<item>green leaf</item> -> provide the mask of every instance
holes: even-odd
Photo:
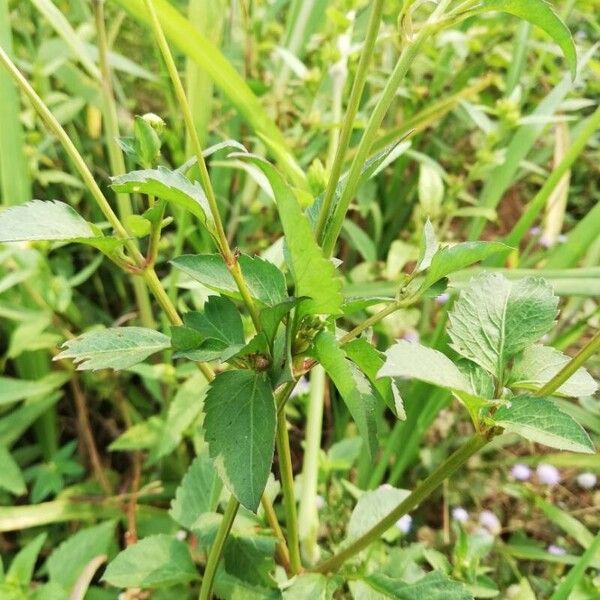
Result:
[[[376,419],[377,407],[379,402],[376,391],[364,374],[348,359],[332,334],[323,330],[316,338],[314,344],[315,355],[337,388],[357,426],[359,432],[363,439],[365,449],[372,458],[378,448]]]
[[[279,325],[284,317],[303,299],[292,298],[274,306],[265,307],[260,313],[259,317],[263,333],[264,333],[269,344],[272,345],[278,330]]]
[[[419,272],[423,271],[429,268],[434,257],[439,249],[439,244],[433,226],[428,218],[425,223],[420,243],[420,248],[419,257],[417,263],[416,271]]]
[[[433,256],[421,288],[423,290],[427,289],[443,278],[453,273],[472,265],[500,252],[506,251],[509,248],[500,242],[485,242],[478,241],[474,242],[467,242],[445,247],[438,250]]]
[[[287,297],[287,289],[284,275],[275,265],[259,257],[252,257],[243,254],[238,257],[238,262],[252,296],[267,306],[274,306],[284,301]],[[238,288],[222,257],[218,255],[183,255],[174,259],[171,264],[208,288],[236,299],[242,299]]]
[[[574,80],[577,69],[577,57],[574,43],[570,31],[546,0],[483,0],[477,12],[490,11],[499,11],[508,13],[528,21],[546,32],[560,47],[571,70],[571,75]]]
[[[37,241],[70,241],[90,245],[108,253],[121,245],[122,241],[115,238],[102,236],[98,228],[84,220],[72,207],[65,203],[58,201],[49,201],[33,200],[22,205],[11,207],[0,212],[0,242]]]
[[[116,521],[107,521],[98,525],[78,531],[55,549],[47,560],[45,566],[48,572],[50,582],[58,584],[68,591],[72,588],[82,571],[91,560],[100,555],[108,554],[110,549],[115,543],[114,536]]]
[[[347,541],[355,540],[360,537],[386,516],[402,502],[407,498],[410,493],[408,490],[395,488],[390,485],[386,485],[371,491],[365,492],[359,499],[351,514],[347,529]]]
[[[253,511],[257,509],[270,472],[273,457],[276,423],[276,411],[273,393],[266,376],[252,371],[237,370],[220,373],[211,383],[205,399],[205,417],[203,426],[210,456],[223,482],[243,506]]]
[[[57,402],[61,397],[61,393],[56,393],[37,399],[32,399],[17,409],[2,417],[0,420],[0,444],[10,447],[32,424],[41,415]]]
[[[468,379],[450,359],[439,351],[421,345],[417,343],[411,343],[405,340],[400,340],[385,352],[386,359],[385,363],[378,373],[378,377],[386,376],[418,379],[444,388],[474,394],[473,390]]]
[[[26,492],[26,488],[21,469],[5,446],[0,444],[0,465],[2,465],[2,469],[0,472],[0,488],[8,491],[14,495],[19,496]]]
[[[103,576],[103,580],[114,586],[124,588],[155,588],[171,586],[180,583],[186,583],[197,578],[197,573],[188,548],[186,544],[168,535],[161,534],[146,537],[118,554],[114,560],[110,562]]]
[[[154,196],[169,202],[188,211],[198,218],[212,235],[216,231],[205,193],[199,184],[191,181],[181,173],[160,166],[156,169],[149,169],[134,171],[111,179],[111,187],[118,193],[140,193]]]
[[[31,581],[38,556],[47,537],[46,532],[40,534],[19,551],[13,559],[6,575],[5,582],[12,583],[22,586],[27,586]]]
[[[380,573],[376,573],[350,584],[354,600],[385,600],[389,599],[398,600],[473,600],[473,595],[462,583],[454,581],[439,572],[432,572],[417,581],[407,583]]]
[[[224,566],[227,572],[252,585],[270,587],[273,582],[271,572],[274,567],[273,555],[276,543],[273,538],[241,536],[232,533],[227,540],[223,555]]]
[[[301,315],[312,314],[340,314],[343,300],[341,292],[341,281],[332,262],[325,258],[321,249],[316,242],[309,222],[292,191],[275,168],[265,161],[252,155],[239,155],[251,161],[264,172],[272,187],[284,231],[287,251],[289,255],[289,267],[294,280],[296,297],[307,297],[311,299],[304,301],[299,309]]]
[[[243,325],[240,314],[234,304],[226,298],[218,296],[210,296],[204,306],[204,312],[189,312],[184,315],[184,321],[186,325],[193,328],[202,334],[205,338],[218,340],[228,345],[245,344]]]
[[[306,573],[294,577],[291,581],[291,585],[283,590],[283,600],[305,600],[309,598],[312,600],[332,600],[335,590],[339,587],[340,583],[339,579],[330,575],[326,576],[316,573]]]
[[[520,395],[511,399],[510,406],[503,406],[494,414],[494,421],[497,425],[520,435],[529,440],[558,449],[584,453],[595,453],[594,447],[587,433],[574,419],[559,409],[550,398]]]
[[[151,416],[148,420],[137,423],[130,427],[122,434],[111,443],[108,447],[110,451],[124,451],[146,449],[151,449],[158,445],[165,427],[163,419],[157,416]]]
[[[471,280],[467,288],[462,291],[449,316],[450,326],[448,332],[452,341],[451,345],[459,354],[481,366],[500,379],[504,378],[504,370],[509,360],[516,354],[539,339],[552,327],[557,311],[558,298],[554,295],[551,287],[543,279],[532,277],[512,282],[495,273],[482,273]]]
[[[150,355],[170,347],[170,338],[161,333],[150,329],[138,327],[120,327],[88,332],[75,339],[67,341],[63,346],[65,349],[54,360],[73,358],[78,370],[95,370],[109,368],[118,370],[128,368],[144,360]]]
[[[378,372],[384,364],[386,357],[364,338],[360,338],[352,341],[344,346],[344,350],[349,358],[364,372],[377,390],[388,407],[400,420],[406,420],[406,415],[401,395],[397,385],[393,378],[389,377],[377,377]]]
[[[527,348],[515,358],[508,382],[509,387],[537,390],[549,381],[570,361],[570,357],[551,347],[536,345]],[[554,392],[558,395],[574,397],[592,396],[598,388],[598,384],[585,368],[581,367],[563,384]]]
[[[203,454],[194,459],[176,492],[175,497],[171,504],[170,516],[183,527],[190,529],[201,514],[214,511],[217,505],[222,486],[217,474],[208,456]]]
[[[0,405],[10,404],[21,400],[48,394],[61,387],[69,378],[69,374],[62,372],[53,372],[37,380],[25,380],[6,377],[0,377]]]

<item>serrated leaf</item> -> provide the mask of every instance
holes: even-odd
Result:
[[[539,389],[550,380],[570,361],[570,357],[556,349],[548,346],[535,345],[527,348],[515,358],[508,382],[509,387],[529,389]],[[585,368],[581,367],[564,383],[554,392],[558,395],[574,397],[591,396],[598,388],[598,384]]]
[[[83,219],[73,208],[64,202],[33,200],[24,204],[8,208],[0,212],[0,242],[39,241],[68,241],[90,245],[108,253],[122,244],[122,240],[111,237],[101,236],[97,228]]]
[[[12,494],[18,496],[23,494],[26,492],[26,488],[21,469],[5,446],[0,444],[0,464],[2,468],[0,472],[0,488],[8,491]]]
[[[260,158],[249,155],[246,159],[251,161],[264,172],[272,186],[285,236],[286,245],[289,256],[289,267],[294,280],[296,297],[307,297],[311,299],[304,301],[299,309],[300,315],[315,314],[340,314],[343,300],[341,292],[341,281],[332,262],[325,258],[321,249],[316,242],[309,222],[292,191],[275,168]]]
[[[496,273],[482,273],[471,280],[467,288],[462,291],[449,316],[450,325],[448,332],[452,341],[451,346],[464,357],[476,363],[497,377],[503,378],[506,365],[513,356],[542,337],[553,325],[557,310],[558,300],[549,284],[540,278],[527,278],[512,282]]]
[[[520,395],[511,399],[510,406],[503,406],[494,414],[494,421],[497,425],[520,435],[529,440],[558,449],[584,453],[594,453],[595,449],[587,433],[574,419],[559,409],[550,398]]]
[[[273,393],[265,375],[245,370],[222,372],[211,383],[204,403],[205,417],[203,425],[211,459],[223,482],[243,506],[253,511],[257,509],[269,475],[273,458],[276,423],[276,411]]]
[[[214,234],[215,229],[207,198],[201,186],[197,183],[191,181],[181,173],[160,166],[156,169],[149,169],[134,171],[111,179],[111,186],[116,192],[127,193],[140,193],[154,196],[169,202],[188,211],[198,218],[211,234]]]
[[[546,32],[560,47],[571,70],[571,74],[574,80],[577,69],[577,57],[574,43],[570,31],[546,0],[482,0],[479,12],[488,11],[499,11],[508,13],[528,21]]]
[[[388,376],[395,377],[413,378],[445,388],[473,394],[474,392],[467,378],[449,358],[437,350],[404,340],[400,340],[385,352],[386,359],[385,363],[378,373],[378,377]]]
[[[259,317],[263,333],[264,333],[269,344],[272,345],[276,335],[279,325],[283,319],[303,299],[292,298],[273,306],[266,307],[260,312]]]
[[[350,584],[354,600],[443,600],[473,600],[473,594],[466,588],[464,584],[450,579],[440,572],[430,572],[421,579],[409,583],[389,577],[383,574],[376,573]]]
[[[154,588],[165,587],[188,582],[197,578],[197,573],[188,548],[186,544],[168,535],[161,534],[147,537],[130,546],[120,553],[109,564],[102,579],[113,586],[125,588]]]
[[[62,348],[66,348],[53,360],[72,358],[77,365],[77,370],[95,370],[109,368],[118,370],[128,368],[144,360],[150,355],[170,347],[170,338],[159,332],[149,329],[138,327],[120,327],[88,332],[75,339],[67,341]]]
[[[443,278],[453,273],[461,270],[476,263],[484,260],[488,257],[508,249],[508,247],[499,242],[487,242],[478,241],[460,243],[453,246],[447,246],[438,250],[433,256],[421,288],[423,290],[428,289]]]
[[[351,514],[347,529],[347,540],[351,541],[360,537],[386,516],[411,494],[408,490],[395,488],[390,485],[386,485],[371,491],[365,492],[359,499]]]
[[[385,377],[377,378],[377,374],[385,362],[385,355],[377,350],[373,345],[363,338],[359,338],[352,341],[343,347],[347,355],[367,376],[371,382],[375,387],[390,410],[401,420],[406,420],[406,415],[402,399],[397,385],[393,378],[389,377]]]
[[[82,571],[91,560],[99,555],[108,554],[110,548],[115,542],[114,534],[116,521],[107,521],[96,526],[81,529],[52,551],[45,565],[51,583],[59,584],[63,589],[70,591]]]
[[[251,294],[254,298],[267,306],[274,306],[284,301],[287,296],[287,289],[284,275],[275,265],[259,257],[252,257],[243,254],[238,257],[238,262]],[[171,261],[174,267],[182,271],[210,289],[237,299],[241,298],[238,288],[222,257],[218,255],[182,255]]]
[[[378,401],[378,394],[364,374],[348,359],[332,334],[323,330],[316,338],[314,344],[314,353],[339,392],[356,424],[363,441],[365,450],[373,457],[378,447],[377,436],[376,416]]]
[[[195,458],[176,491],[169,513],[174,520],[187,529],[191,528],[201,514],[214,511],[217,507],[222,486],[216,471],[207,455],[203,454]]]
[[[276,542],[273,538],[240,536],[233,533],[228,538],[223,555],[224,566],[227,572],[252,585],[270,587],[273,581],[270,573],[274,566],[273,556]]]
[[[241,317],[237,309],[233,303],[226,298],[218,296],[210,296],[204,306],[204,312],[191,311],[184,315],[184,321],[185,325],[194,329],[200,333],[206,339],[212,339],[217,340],[228,346],[245,344],[243,325]]]

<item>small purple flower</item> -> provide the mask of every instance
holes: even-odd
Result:
[[[553,246],[553,242],[545,235],[541,235],[538,241],[539,245],[543,247],[544,248],[549,248]]]
[[[597,484],[597,476],[593,473],[589,472],[585,472],[578,475],[576,479],[578,485],[583,489],[590,489],[594,488]]]
[[[396,523],[396,527],[405,535],[409,533],[412,527],[412,523],[413,519],[410,515],[406,514],[401,517]]]
[[[550,545],[549,545],[547,549],[548,553],[557,556],[562,556],[566,554],[566,550],[558,545],[552,544]]]
[[[541,231],[541,229],[539,226],[535,226],[531,228],[530,228],[529,232],[532,236],[536,236],[540,235]]]
[[[496,515],[492,511],[488,510],[483,510],[479,516],[479,523],[492,534],[496,535],[500,533],[502,528],[500,521]]]
[[[461,523],[465,523],[469,518],[469,514],[465,508],[459,506],[454,508],[453,508],[451,513],[452,515],[452,519],[457,522]]]
[[[515,464],[511,470],[511,474],[513,478],[519,481],[525,481],[529,480],[532,474],[530,467],[524,464]]]
[[[407,341],[411,343],[419,343],[420,339],[420,335],[419,334],[416,330],[412,329],[407,329],[402,336],[402,339]]]
[[[552,465],[542,463],[537,466],[536,472],[538,480],[542,484],[552,486],[558,485],[560,483],[561,477],[560,473],[557,468]]]
[[[438,305],[441,306],[447,303],[451,295],[447,292],[443,292],[443,293],[437,296],[435,300]]]

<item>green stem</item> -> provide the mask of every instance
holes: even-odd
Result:
[[[304,459],[302,473],[302,491],[300,499],[298,520],[299,536],[303,545],[304,556],[311,562],[315,562],[318,558],[317,532],[319,524],[316,503],[319,466],[319,456],[321,449],[322,423],[326,380],[324,369],[319,365],[313,370],[310,381],[310,390],[306,420]]]
[[[345,157],[354,125],[356,115],[364,89],[371,59],[380,25],[384,0],[374,0],[371,11],[366,36],[360,57],[351,91],[341,132],[323,200],[316,227],[316,239],[320,243],[331,210],[335,195],[335,191],[341,175]]]
[[[292,573],[296,574],[300,572],[301,568],[301,563],[299,547],[298,522],[294,490],[294,482],[287,424],[284,411],[281,411],[277,420],[277,428],[276,445],[279,462],[280,475],[282,486],[288,545],[290,556],[290,566]]]
[[[266,493],[263,493],[261,500],[261,504],[263,508],[268,525],[272,530],[277,540],[276,553],[279,562],[289,574],[290,568],[290,564],[289,553],[283,532],[280,526],[272,504]]]
[[[536,393],[541,396],[551,395],[579,369],[592,355],[600,349],[600,329],[571,360],[549,381]]]
[[[363,535],[337,554],[313,568],[313,572],[325,573],[334,572],[347,560],[361,551],[377,539],[391,527],[404,515],[416,507],[434,491],[448,478],[454,474],[468,459],[484,447],[489,441],[488,436],[477,433],[433,471],[408,497]]]
[[[151,25],[170,77],[177,98],[196,159],[200,175],[200,181],[206,195],[209,206],[215,225],[218,246],[227,266],[237,285],[243,300],[250,314],[257,331],[261,328],[258,310],[251,295],[243,276],[237,260],[229,245],[223,225],[213,187],[211,183],[202,149],[189,104],[181,79],[158,17],[152,0],[143,0],[150,17]]]
[[[222,555],[225,543],[229,534],[239,508],[240,504],[235,497],[231,494],[215,539],[210,549],[208,556],[199,596],[199,600],[210,600],[216,571]]]

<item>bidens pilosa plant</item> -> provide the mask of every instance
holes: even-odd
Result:
[[[61,124],[2,49],[0,61],[53,135],[59,139],[107,222],[91,224],[65,202],[34,200],[0,214],[0,242],[70,242],[92,246],[133,278],[143,326],[96,327],[66,342],[55,360],[72,359],[79,370],[130,369],[155,354],[170,351],[173,360],[199,370],[186,394],[174,399],[148,450],[148,465],[165,458],[177,448],[186,429],[200,419],[203,440],[196,444],[197,455],[174,495],[169,516],[193,536],[193,544],[160,532],[131,544],[109,563],[102,580],[116,587],[150,589],[199,583],[200,598],[223,597],[330,598],[337,590],[349,589],[355,598],[472,598],[477,577],[440,568],[413,578],[378,572],[366,550],[429,496],[480,450],[507,432],[559,450],[593,454],[594,447],[586,431],[555,399],[593,395],[598,385],[582,365],[600,345],[598,333],[572,358],[543,342],[558,317],[558,297],[542,277],[503,274],[493,269],[512,259],[526,231],[541,211],[552,189],[543,189],[504,242],[476,241],[481,231],[476,221],[467,242],[445,245],[438,241],[431,221],[440,222],[439,174],[427,162],[420,175],[422,242],[414,266],[398,275],[393,296],[353,296],[344,285],[344,264],[333,257],[356,191],[405,152],[408,130],[380,149],[380,129],[400,84],[429,38],[482,13],[502,10],[539,26],[557,42],[575,76],[576,56],[570,33],[545,0],[476,0],[398,3],[398,33],[401,52],[352,152],[349,170],[343,172],[386,2],[375,0],[367,5],[368,22],[344,117],[327,169],[312,168],[308,178],[282,142],[262,130],[257,148],[267,149],[274,163],[230,139],[204,150],[163,27],[172,34],[171,12],[165,2],[123,2],[149,24],[162,55],[187,132],[191,159],[172,166],[161,153],[162,137],[170,132],[161,118],[152,114],[136,117],[131,137],[119,139],[107,55],[102,2],[95,2],[104,100],[108,109],[112,159],[110,187],[120,201],[117,213]],[[416,448],[395,448],[393,432],[384,448],[379,448],[379,428],[384,416],[417,425],[401,396],[407,379],[448,390],[462,403],[472,422],[472,435],[410,491],[377,484],[391,449],[408,460]],[[373,465],[372,479],[360,491],[343,539],[319,547],[314,519],[325,377],[329,379],[354,421],[365,460]],[[245,170],[274,201],[283,235],[267,256],[253,256],[234,246],[225,226],[207,163],[213,160],[227,168]],[[381,349],[372,328],[394,313],[451,291],[454,297],[447,310],[449,347],[443,349],[443,329],[432,346],[402,340]],[[168,290],[155,271],[164,229],[191,214],[214,253],[173,255],[169,261]],[[301,481],[300,516],[286,415],[296,385],[310,376],[310,421],[306,428],[305,461]],[[212,292],[199,307],[176,297],[174,281],[183,275]],[[169,326],[157,327],[148,309],[148,291],[159,305]],[[580,130],[579,152],[599,122],[598,110]],[[143,198],[144,210],[134,214],[131,197]],[[564,172],[577,157],[575,150],[560,164]],[[270,533],[255,533],[263,518]],[[125,172],[124,154],[137,170]]]

